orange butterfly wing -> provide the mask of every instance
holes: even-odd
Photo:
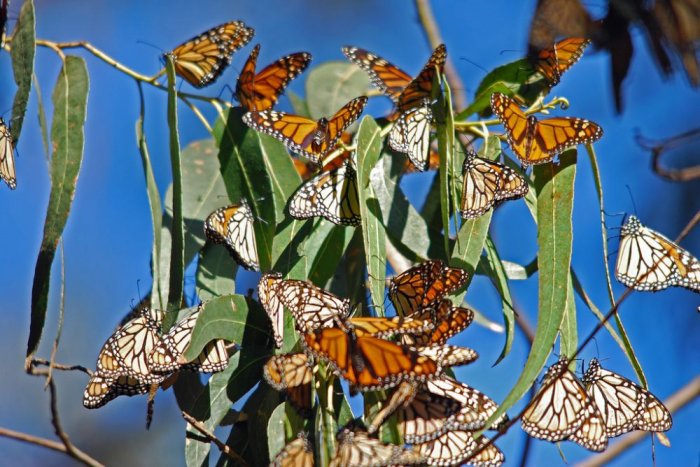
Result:
[[[384,59],[366,50],[355,47],[345,47],[341,50],[347,58],[369,74],[372,84],[389,96],[392,100],[397,101],[399,97],[404,90],[412,81],[412,77],[402,70]]]
[[[287,85],[293,79],[306,69],[311,60],[311,55],[304,52],[297,53],[286,56],[272,63],[256,74],[255,71],[260,45],[256,45],[248,59],[239,77],[236,88],[236,95],[242,106],[249,110],[265,110],[274,106]]]
[[[537,56],[535,67],[538,72],[543,75],[551,87],[559,83],[562,74],[574,65],[582,56],[585,49],[592,41],[584,38],[571,37],[555,43],[553,47],[540,50]]]
[[[409,83],[398,98],[398,107],[401,112],[422,105],[425,100],[431,98],[433,81],[436,74],[436,68],[442,74],[447,55],[445,44],[441,44],[436,48],[428,61],[417,77]]]

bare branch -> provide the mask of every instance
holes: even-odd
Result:
[[[700,165],[679,169],[670,169],[662,166],[660,160],[662,155],[669,150],[683,144],[687,144],[688,140],[696,138],[700,135],[700,128],[696,128],[660,141],[653,142],[649,139],[645,138],[639,134],[636,135],[637,144],[646,150],[650,151],[652,158],[652,170],[658,175],[670,181],[685,182],[700,178]]]
[[[200,422],[186,412],[182,411],[182,415],[185,420],[205,437],[209,441],[215,444],[219,449],[223,453],[233,460],[242,465],[247,466],[247,462],[228,446],[217,438]]]
[[[636,431],[621,438],[620,441],[609,447],[605,452],[595,455],[576,465],[578,467],[594,467],[604,465],[608,463],[634,445],[643,440],[649,434],[644,431]],[[672,414],[677,412],[700,395],[700,376],[698,376],[679,390],[666,400],[664,404]]]
[[[31,361],[32,367],[37,365],[46,366],[51,366],[54,370],[69,371],[80,371],[85,373],[89,376],[92,376],[92,371],[80,365],[67,365],[55,363],[52,363],[47,360],[38,358],[33,358]],[[35,369],[32,374],[43,375],[45,374],[40,372]]]
[[[59,452],[67,453],[65,445],[59,442],[27,434],[4,428],[0,428],[0,436],[8,438],[14,439],[39,446]],[[76,453],[82,457],[77,459],[88,465],[96,467],[103,467],[103,465],[85,453],[74,447]]]

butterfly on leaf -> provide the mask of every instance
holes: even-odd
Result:
[[[555,43],[553,46],[539,50],[534,57],[534,63],[536,71],[540,73],[545,79],[550,87],[552,87],[558,84],[563,73],[573,66],[582,56],[584,51],[591,41],[587,39],[578,37],[570,37]]]
[[[491,108],[505,127],[510,146],[523,165],[530,165],[547,163],[566,149],[581,144],[590,144],[601,138],[603,134],[602,128],[594,122],[585,119],[569,117],[556,117],[539,120],[533,115],[527,116],[515,101],[501,93],[492,93],[491,98]]]
[[[661,234],[643,225],[636,216],[629,216],[622,227],[615,275],[618,281],[627,286],[640,291],[658,291],[673,286],[680,286],[696,292],[700,292],[700,261],[686,250]]]
[[[623,376],[602,368],[598,360],[592,359],[582,381],[589,395],[594,400],[603,418],[607,437],[614,437],[635,429],[655,432],[668,431],[672,425],[671,415],[667,408],[651,393]]]
[[[365,391],[390,388],[404,381],[425,381],[440,371],[439,365],[428,357],[420,355],[417,351],[390,341],[366,335],[356,335],[354,331],[328,327],[304,335],[304,342],[309,353],[329,363],[334,370],[349,382],[353,391],[358,390]]]
[[[515,170],[500,163],[481,158],[473,151],[469,151],[463,165],[463,187],[461,205],[461,216],[465,219],[471,219],[478,218],[492,208],[504,201],[524,197],[528,191],[528,184],[525,178]]]
[[[314,467],[314,460],[313,449],[308,435],[304,432],[300,432],[295,439],[286,444],[270,463],[270,467]]]
[[[16,189],[16,173],[14,155],[14,142],[9,128],[5,123],[1,117],[0,120],[0,178],[7,184],[10,189]]]
[[[426,464],[439,466],[456,465],[468,465],[488,467],[499,467],[505,462],[505,455],[493,444],[487,444],[491,441],[483,435],[475,440],[473,432],[464,430],[449,430],[432,440],[418,445],[420,452],[426,459]]]
[[[415,448],[411,449],[392,444],[384,443],[377,439],[370,437],[366,432],[355,429],[344,428],[337,434],[337,444],[335,454],[331,460],[329,466],[334,467],[346,467],[381,466],[412,465],[424,463],[424,459]]]
[[[468,277],[466,272],[461,269],[448,267],[442,260],[430,260],[413,267],[394,277],[391,281],[389,288],[389,297],[393,304],[398,315],[412,317],[417,312],[425,308],[436,306],[443,298],[464,286]]]
[[[273,355],[263,367],[263,375],[267,383],[276,390],[285,392],[287,396],[287,400],[305,416],[311,414],[312,394],[311,384],[313,375],[313,361],[304,353]]]
[[[194,361],[185,361],[183,354],[190,345],[194,328],[204,306],[200,305],[197,309],[188,316],[174,324],[170,330],[162,336],[160,340],[153,349],[149,357],[149,366],[152,372],[163,373],[169,373],[182,370],[205,373],[213,373],[223,371],[228,365],[228,353],[225,341],[221,339],[209,341]]]
[[[601,451],[607,447],[608,439],[603,418],[593,398],[589,396],[583,384],[572,372],[568,370],[569,360],[563,357],[558,362],[550,367],[545,374],[541,387],[527,407],[521,420],[522,429],[531,436],[553,442],[568,439],[577,443],[590,450]]]
[[[180,45],[164,56],[172,55],[174,63],[175,72],[196,88],[201,88],[213,83],[230,63],[233,53],[248,43],[254,35],[254,29],[246,26],[242,21],[232,21],[212,28]]]
[[[303,219],[315,217],[322,217],[338,225],[356,226],[360,224],[360,212],[356,171],[351,157],[348,157],[342,165],[327,171],[325,170],[304,183],[290,199],[288,207],[290,215],[297,219]]]
[[[251,270],[259,270],[259,262],[255,237],[253,212],[246,201],[242,200],[240,204],[219,208],[207,217],[204,224],[205,235],[212,243],[224,244],[235,260],[245,268]]]
[[[236,87],[236,95],[238,100],[245,109],[258,111],[270,109],[274,106],[288,84],[292,80],[305,70],[311,61],[311,54],[304,52],[294,53],[279,59],[256,74],[257,60],[260,48],[259,44],[254,47],[239,76]]]
[[[446,59],[446,47],[440,44],[433,52],[427,63],[415,79],[388,61],[368,51],[355,47],[346,47],[342,49],[347,58],[368,73],[373,84],[386,94],[396,103],[399,115],[389,135],[389,144],[391,148],[406,155],[419,171],[427,170],[430,153],[430,128],[432,117],[431,105],[434,81],[437,73],[442,73]]]
[[[244,123],[255,130],[269,135],[283,142],[291,151],[308,158],[318,165],[334,148],[343,131],[359,118],[367,102],[367,97],[363,96],[351,100],[330,118],[322,118],[316,121],[305,117],[271,110],[247,112],[243,117]]]
[[[130,376],[123,375],[115,377],[108,377],[95,373],[91,377],[84,391],[83,398],[83,406],[89,409],[95,409],[103,406],[115,398],[122,395],[129,396],[144,394],[149,393],[150,385]]]

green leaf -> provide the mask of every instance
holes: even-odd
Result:
[[[160,194],[155,180],[144,130],[145,106],[140,82],[138,86],[140,98],[140,115],[136,123],[136,140],[140,154],[146,182],[146,191],[151,213],[153,241],[151,256],[151,268],[153,284],[150,300],[152,306],[160,308],[165,304],[165,297],[159,294],[160,290],[159,284],[161,283],[161,260],[160,256],[161,250],[162,210]]]
[[[13,37],[11,52],[14,80],[18,87],[14,100],[12,110],[12,121],[11,130],[14,143],[18,143],[28,102],[34,68],[34,61],[36,45],[34,4],[32,0],[27,0],[22,6]]]
[[[166,69],[168,88],[167,109],[171,166],[173,180],[172,185],[172,213],[171,234],[171,247],[169,271],[169,287],[167,305],[167,311],[180,309],[183,303],[184,283],[184,224],[182,195],[183,191],[177,111],[177,102],[176,79],[174,67],[174,57],[166,54]],[[166,315],[163,323],[163,327],[166,331],[174,321]]]
[[[49,145],[50,147],[48,128],[47,120],[40,86],[35,74],[32,78],[34,86],[37,103],[38,120],[39,122],[41,132],[42,142],[44,148],[46,160],[50,165],[50,152]]]
[[[270,340],[271,332],[268,318],[258,303],[241,295],[230,295],[216,298],[203,304],[203,308],[193,330],[190,345],[183,354],[184,358],[188,361],[194,360],[201,352],[206,344],[215,339],[222,339],[236,344],[242,348],[247,345],[263,346]]]
[[[306,420],[302,418],[294,407],[286,401],[278,405],[270,415],[267,426],[267,442],[271,460],[277,455],[287,443],[287,441],[295,439],[298,433],[303,430]]]
[[[568,275],[566,304],[562,321],[560,328],[560,354],[568,356],[572,356],[576,353],[578,345],[577,320],[576,313],[575,297],[573,289],[571,275]]]
[[[450,198],[448,168],[449,163],[454,156],[455,141],[454,132],[454,126],[450,88],[445,79],[443,83],[444,90],[443,94],[438,95],[438,99],[436,115],[436,131],[440,161],[438,174],[440,182],[440,200],[444,245],[445,251],[449,251],[449,237],[450,227],[449,223],[450,215]]]
[[[386,234],[379,201],[370,182],[370,177],[374,179],[383,177],[383,165],[376,166],[381,153],[382,143],[380,129],[371,117],[367,116],[362,119],[356,138],[357,143],[358,175],[357,179],[363,238],[367,265],[372,303],[380,311],[384,301],[384,295],[386,271]]]
[[[489,420],[490,423],[504,413],[528,391],[542,369],[551,351],[564,317],[570,290],[568,286],[572,246],[572,214],[576,165],[576,150],[570,150],[561,155],[561,160],[559,165],[550,163],[536,166],[533,171],[537,196],[537,201],[539,292],[539,308],[536,334],[525,366],[516,383],[498,409]]]
[[[30,358],[39,344],[46,317],[51,268],[56,248],[68,218],[83,157],[84,143],[84,130],[89,82],[85,61],[81,57],[67,56],[58,78],[53,94],[54,116],[52,128],[52,140],[54,150],[51,163],[51,176],[52,184],[44,227],[43,237],[35,268],[32,290],[32,314],[26,355]]]
[[[235,279],[238,266],[226,249],[220,245],[212,245],[206,247],[201,250],[197,267],[196,280],[197,294],[202,301],[207,301],[220,296],[235,293]]]
[[[308,111],[311,118],[316,119],[323,117],[331,117],[344,105],[352,99],[366,94],[370,84],[368,75],[358,67],[350,63],[344,62],[327,62],[311,70],[306,81],[306,91]]]
[[[248,416],[247,424],[248,426],[248,439],[253,445],[253,449],[250,450],[250,465],[264,466],[269,464],[270,456],[267,443],[264,441],[267,435],[268,422],[275,408],[280,404],[281,398],[281,393],[265,384],[260,384],[254,391],[247,400],[244,406],[244,411]]]
[[[303,98],[292,91],[288,90],[286,94],[290,101],[294,114],[304,117],[310,118],[308,107],[306,102]]]
[[[304,246],[309,236],[312,232],[313,222],[298,220],[289,217],[278,226],[278,229],[273,241],[272,260],[274,265],[273,270],[284,274],[287,278],[304,280],[308,277],[307,274],[310,262],[306,256]],[[325,223],[321,223],[317,230],[325,229],[327,233],[333,228]]]
[[[350,242],[356,230],[352,227],[334,225],[327,220],[320,221],[332,225],[330,232],[323,232],[327,229],[315,229],[305,244],[305,253],[310,263],[310,267],[307,273],[308,279],[317,284],[325,284],[338,270],[338,265]],[[321,236],[320,232],[326,233]]]
[[[499,256],[495,245],[490,237],[486,241],[485,247],[486,253],[486,260],[492,273],[489,277],[501,296],[503,313],[505,324],[506,339],[501,353],[495,362],[494,366],[498,364],[504,358],[508,355],[511,349],[515,333],[515,310],[513,306],[513,300],[508,286],[506,270]]]
[[[460,121],[465,119],[473,114],[477,114],[481,115],[490,113],[490,102],[491,96],[494,92],[498,92],[509,95],[513,94],[510,87],[505,83],[501,82],[497,82],[492,84],[482,91],[476,94],[475,98],[467,108],[455,115],[455,120]]]

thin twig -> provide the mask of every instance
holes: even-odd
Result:
[[[658,175],[668,180],[681,182],[685,182],[700,178],[700,165],[679,169],[669,169],[662,166],[660,160],[662,155],[669,150],[685,143],[689,140],[700,136],[700,128],[696,128],[655,143],[638,134],[636,137],[638,145],[644,149],[650,151],[652,158],[652,170]]]
[[[50,403],[51,421],[54,428],[54,431],[57,436],[62,442],[66,450],[66,454],[73,458],[80,459],[80,457],[77,453],[75,448],[71,442],[68,436],[65,432],[60,421],[57,405],[57,399],[56,386],[53,380],[50,379],[50,374],[47,376],[48,386],[50,390]]]
[[[51,366],[54,370],[69,371],[80,371],[85,373],[90,376],[92,376],[92,371],[80,365],[68,365],[60,364],[43,359],[37,358],[33,358],[31,361],[32,366],[38,365],[45,366]],[[36,372],[32,374],[37,374]]]
[[[65,264],[64,245],[61,239],[60,244],[61,272],[59,311],[59,315],[56,335],[53,344],[50,358],[49,371],[48,375],[46,379],[45,388],[48,386],[52,379],[52,371],[54,367],[55,359],[57,353],[64,322],[65,300]]]
[[[616,443],[612,445],[603,453],[595,455],[576,465],[576,467],[596,467],[606,464],[646,437],[648,433],[644,431],[636,431],[622,438]],[[700,395],[700,376],[699,375],[672,395],[664,402],[664,406],[673,414],[684,407]]]
[[[66,453],[66,448],[62,443],[51,440],[4,428],[0,428],[0,436],[3,437],[14,439],[39,446],[59,452]],[[76,448],[75,449],[77,453],[83,457],[79,459],[88,465],[96,467],[103,467],[103,464],[95,460],[85,453]]]
[[[217,438],[200,422],[186,412],[182,411],[182,415],[185,420],[205,437],[209,441],[215,444],[219,449],[223,453],[233,460],[244,466],[247,466],[247,462],[228,446]]]
[[[428,41],[432,49],[444,43],[428,0],[415,0],[418,16]],[[454,94],[454,101],[455,105],[458,109],[462,109],[466,107],[466,98],[463,83],[457,72],[451,59],[448,57],[445,64],[444,73]]]

